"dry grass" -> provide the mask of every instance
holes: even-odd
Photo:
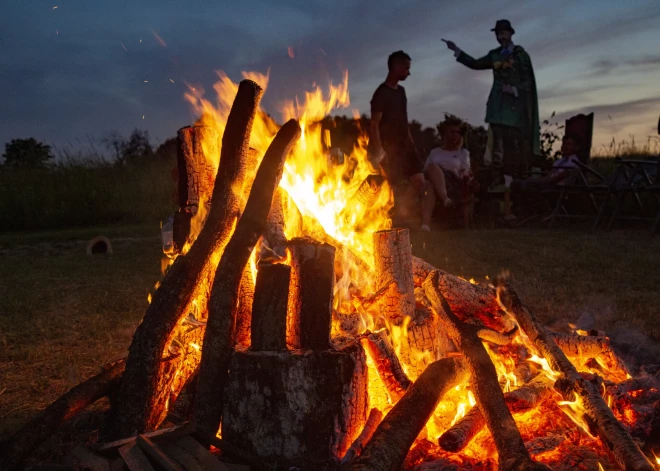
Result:
[[[125,355],[134,329],[145,311],[147,293],[159,278],[160,250],[157,226],[96,229],[0,236],[0,398],[0,437],[7,435],[81,380],[94,374],[100,365]],[[615,232],[596,236],[579,232],[527,230],[502,230],[452,231],[434,233],[424,250],[420,235],[413,235],[413,251],[437,266],[464,277],[483,280],[485,275],[493,277],[503,270],[509,270],[514,284],[533,310],[549,324],[562,324],[577,319],[583,311],[591,311],[596,317],[597,326],[606,330],[635,328],[660,341],[660,289],[660,238],[653,239],[645,232]],[[85,244],[77,242],[101,234],[114,238],[114,255],[89,257],[84,254]]]

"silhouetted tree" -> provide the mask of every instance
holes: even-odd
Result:
[[[14,139],[5,144],[5,151],[3,154],[4,162],[4,166],[18,168],[20,167],[25,168],[44,167],[53,157],[50,146],[37,141],[32,137],[27,139]]]
[[[177,150],[177,138],[170,138],[163,142],[156,150],[154,154],[154,159],[160,162],[165,162],[169,161],[173,162],[176,160]]]
[[[144,130],[135,129],[126,141],[118,132],[112,132],[105,138],[102,141],[105,146],[112,151],[117,165],[144,163],[153,157],[154,153],[149,141],[148,131]]]

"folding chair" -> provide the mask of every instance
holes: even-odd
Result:
[[[607,230],[611,229],[615,221],[622,220],[645,221],[653,220],[653,216],[649,215],[643,195],[650,195],[650,198],[655,200],[655,207],[660,206],[660,192],[654,191],[654,187],[660,185],[660,160],[626,160],[617,158],[617,169],[615,173],[624,177],[626,183],[611,185],[606,197],[605,205],[611,200],[614,202],[613,210],[608,223]],[[626,210],[627,202],[632,202],[633,208]]]
[[[554,209],[549,218],[549,228],[551,228],[558,219],[594,219],[592,231],[596,230],[602,217],[603,201],[599,202],[597,195],[605,195],[609,189],[605,177],[587,165],[577,162],[577,167],[554,167],[569,170],[570,174],[563,185],[559,185],[556,189],[543,191],[549,196],[556,196],[556,203]],[[579,206],[581,196],[586,200],[588,210],[583,212]]]

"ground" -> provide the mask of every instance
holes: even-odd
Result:
[[[12,432],[78,382],[98,372],[100,365],[125,356],[133,332],[147,307],[147,296],[160,276],[161,251],[158,225],[71,230],[57,232],[0,235],[0,434],[1,438]],[[434,232],[424,244],[421,234],[413,234],[413,252],[439,267],[458,275],[480,281],[507,271],[522,298],[544,322],[560,327],[575,321],[584,313],[592,313],[596,327],[622,335],[631,331],[631,342],[660,343],[660,239],[642,231],[619,231],[596,235],[576,230],[521,229],[517,230],[487,230]],[[114,255],[85,255],[86,241],[97,235],[106,235],[113,241]]]

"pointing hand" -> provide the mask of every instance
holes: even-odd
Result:
[[[451,51],[456,51],[458,48],[454,42],[443,39],[440,39],[447,44],[448,49],[453,50]]]

